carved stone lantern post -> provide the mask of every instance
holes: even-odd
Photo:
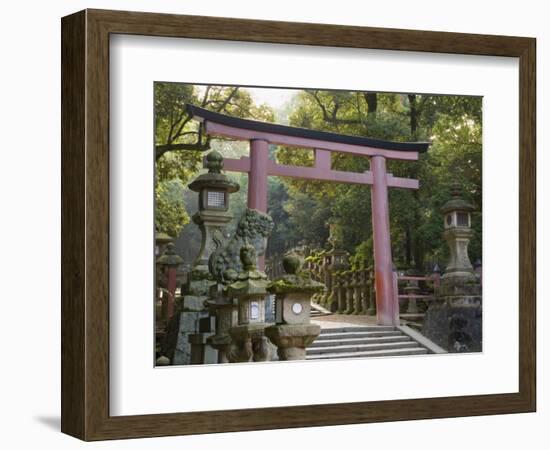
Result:
[[[202,236],[200,250],[193,264],[192,273],[192,279],[198,280],[209,277],[208,260],[212,251],[215,247],[213,240],[218,233],[222,237],[223,230],[233,217],[229,210],[229,194],[239,191],[239,184],[231,181],[221,171],[223,167],[223,157],[216,151],[211,151],[206,157],[206,166],[208,173],[202,174],[189,184],[190,189],[199,193],[199,211],[191,218],[199,226]]]
[[[452,198],[443,206],[441,211],[444,215],[444,226],[445,230],[443,236],[449,246],[450,254],[450,259],[442,279],[448,278],[463,277],[469,278],[474,276],[473,268],[468,255],[468,245],[474,233],[471,227],[471,213],[474,209],[473,205],[461,198],[461,188],[459,184],[454,183],[451,187],[451,192]]]
[[[240,254],[243,270],[237,275],[237,280],[227,287],[227,297],[231,299],[236,298],[238,302],[238,325],[233,327],[229,331],[232,340],[231,347],[227,355],[229,362],[269,361],[270,357],[269,343],[264,334],[265,324],[265,301],[268,294],[267,287],[269,283],[267,276],[264,272],[258,270],[255,249],[253,245],[247,244],[240,249]]]
[[[311,295],[324,291],[325,287],[322,283],[312,280],[307,272],[300,270],[300,259],[294,255],[286,255],[283,260],[283,265],[286,275],[270,284],[268,290],[276,296],[276,324],[265,329],[265,334],[277,347],[278,356],[280,360],[304,360],[306,356],[306,347],[310,345],[320,333],[320,326],[310,323]]]

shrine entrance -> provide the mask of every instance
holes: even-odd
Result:
[[[394,160],[417,161],[420,153],[427,151],[430,143],[406,143],[385,141],[363,137],[337,134],[238,118],[217,113],[191,105],[186,105],[189,115],[202,123],[202,131],[211,137],[226,137],[250,142],[250,156],[239,159],[224,159],[224,170],[248,173],[248,207],[266,213],[268,197],[268,176],[289,177],[352,184],[371,185],[372,221],[373,230],[377,319],[378,325],[399,325],[399,310],[397,286],[397,278],[393,268],[389,221],[388,188],[419,189],[419,180],[396,177],[387,172],[386,160]],[[314,167],[307,167],[278,164],[268,158],[269,143],[292,147],[313,149],[315,156]],[[331,152],[369,157],[371,170],[361,173],[332,170],[331,159]]]

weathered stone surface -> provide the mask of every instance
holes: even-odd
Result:
[[[191,279],[200,279],[206,276],[210,277],[208,262],[211,255],[216,247],[223,239],[223,231],[226,225],[233,217],[229,210],[229,194],[238,191],[240,186],[221,172],[223,165],[223,159],[220,153],[212,150],[206,157],[208,172],[200,175],[189,185],[190,189],[199,193],[199,211],[192,218],[194,223],[198,225],[201,231],[201,247],[194,263]],[[222,200],[220,204],[209,204],[209,195],[216,195]],[[204,294],[206,292],[196,292]]]
[[[230,330],[230,334],[232,341],[230,348],[227,354],[229,362],[250,362],[269,361],[271,358],[269,340],[264,336],[265,323],[250,323],[252,324],[240,325],[234,327]]]
[[[422,334],[444,349],[450,352],[478,352],[482,351],[482,306],[480,297],[466,297],[451,299],[431,304],[426,313],[422,330]]]
[[[186,365],[191,363],[191,345],[189,342],[189,335],[194,334],[199,332],[199,321],[201,318],[208,317],[208,312],[204,310],[202,311],[184,311],[180,313],[179,318],[178,330],[176,343],[173,352],[172,365]]]
[[[251,209],[247,209],[240,220],[235,234],[229,242],[224,246],[220,241],[217,248],[213,251],[209,261],[209,268],[210,272],[218,282],[227,284],[235,280],[237,276],[243,269],[240,257],[240,249],[246,244],[252,244],[256,251],[256,255],[260,256],[264,254],[266,245],[266,241],[274,226],[273,221],[270,216],[259,211]]]
[[[218,351],[209,345],[209,339],[212,335],[212,333],[196,333],[189,335],[189,342],[191,345],[191,357],[190,364],[214,364],[218,362]]]
[[[277,347],[277,353],[280,360],[304,360],[306,356],[306,348],[320,335],[320,326],[315,324],[295,324],[291,325],[276,325],[268,327],[264,330],[265,334]]]
[[[183,310],[190,312],[199,312],[205,310],[205,300],[208,299],[204,296],[185,295],[183,298]]]
[[[195,270],[192,272],[188,282],[184,287],[184,294],[194,296],[207,296],[212,285],[216,283],[209,276]]]
[[[166,246],[164,253],[156,260],[157,264],[176,267],[183,263],[184,261],[176,252],[174,242],[169,242]]]

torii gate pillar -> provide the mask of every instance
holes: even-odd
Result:
[[[250,170],[248,176],[248,200],[247,204],[248,208],[254,209],[267,214],[268,189],[267,191],[268,179],[268,169],[269,145],[266,140],[256,139],[250,140]],[[258,267],[261,271],[265,269],[265,256],[263,255],[258,257]]]
[[[373,237],[374,245],[375,281],[377,312],[377,323],[381,325],[399,325],[399,312],[398,297],[394,285],[394,281],[389,220],[388,192],[387,183],[386,160],[384,156],[372,156],[371,161],[371,170],[373,174],[373,182],[371,193]]]
[[[265,213],[267,212],[267,192],[268,174],[267,170],[268,164],[268,142],[264,140],[255,139],[250,141],[250,170],[248,180],[248,207],[259,211]]]

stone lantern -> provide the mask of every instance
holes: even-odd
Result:
[[[257,269],[256,251],[253,245],[246,244],[240,248],[240,257],[243,269],[238,275],[236,281],[227,287],[226,294],[229,299],[237,298],[238,306],[238,325],[233,327],[229,331],[231,338],[231,347],[227,354],[227,359],[231,362],[267,361],[270,357],[270,350],[268,341],[264,334],[265,324],[265,304],[268,293],[266,289],[269,283],[267,275]]]
[[[306,356],[306,347],[310,345],[320,333],[320,325],[310,324],[311,296],[316,293],[322,292],[325,288],[323,284],[312,280],[306,271],[300,271],[301,260],[295,255],[286,255],[283,260],[283,265],[286,275],[270,284],[268,290],[276,296],[276,324],[265,329],[265,335],[278,347],[278,355],[280,360],[304,360]]]
[[[229,194],[239,191],[239,184],[231,181],[221,171],[223,167],[223,158],[219,152],[211,151],[206,157],[206,166],[208,173],[202,174],[189,184],[190,189],[199,193],[199,211],[191,218],[199,227],[202,234],[201,247],[193,265],[193,274],[201,273],[208,274],[208,261],[211,251],[215,247],[213,239],[217,233],[222,233],[226,225],[233,217],[229,210]]]
[[[468,254],[468,245],[475,232],[471,228],[471,213],[475,208],[460,197],[461,190],[459,185],[453,184],[451,192],[453,197],[443,206],[442,211],[444,218],[445,229],[443,235],[449,247],[450,253],[450,259],[445,271],[438,282],[438,268],[433,271],[437,274],[434,278],[435,294],[434,300],[429,302],[429,306],[423,321],[422,334],[449,352],[477,352],[482,351],[482,305],[481,286],[470,261]]]
[[[473,205],[461,198],[462,190],[460,184],[454,183],[451,188],[452,199],[445,203],[441,210],[444,216],[444,230],[443,237],[446,241],[449,247],[450,253],[450,259],[442,279],[453,277],[474,277],[473,267],[468,256],[468,245],[474,233],[471,227],[471,213],[474,209]]]
[[[155,237],[155,257],[160,257],[164,252],[166,248],[167,244],[173,242],[173,238],[167,234],[162,232],[156,232]]]

